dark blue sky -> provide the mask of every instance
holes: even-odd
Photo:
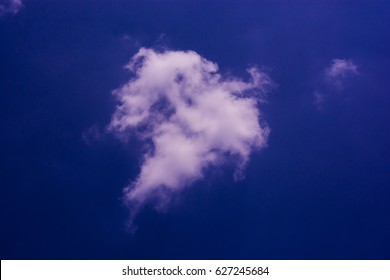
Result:
[[[0,259],[300,259],[390,259],[390,78],[390,3],[385,1],[46,1],[26,1],[18,14],[5,14],[0,17],[0,119],[3,132],[1,138]],[[142,146],[135,138],[125,145],[110,135],[102,132],[109,122],[116,104],[111,91],[130,79],[131,74],[122,68],[141,47],[194,51],[219,65],[222,72],[244,77],[248,65],[263,67],[278,85],[268,96],[268,101],[260,107],[271,130],[267,148],[253,154],[242,181],[234,182],[231,168],[222,168],[179,194],[166,212],[157,214],[152,205],[146,205],[137,218],[138,230],[133,236],[124,229],[129,210],[121,203],[122,189],[138,175]],[[359,74],[349,78],[341,91],[324,81],[324,71],[334,59],[349,59],[358,67]],[[103,133],[85,142],[83,135],[92,126]],[[326,96],[320,110],[313,102],[316,90]]]

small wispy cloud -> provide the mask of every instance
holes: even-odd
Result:
[[[359,74],[357,68],[357,66],[351,61],[353,60],[341,59],[333,59],[330,66],[324,70],[325,77],[326,81],[334,86],[338,89],[340,90],[344,88],[344,84],[346,79],[349,77]]]
[[[323,70],[320,81],[320,85],[319,89],[315,90],[313,94],[313,103],[319,111],[323,109],[324,102],[331,96],[333,92],[341,93],[346,87],[351,78],[355,76],[359,75],[358,68],[356,64],[350,59],[333,59],[328,67]]]
[[[322,110],[322,106],[325,99],[325,98],[324,94],[317,90],[316,90],[313,95],[314,95],[314,104],[318,110]]]
[[[104,134],[99,127],[95,124],[85,130],[82,134],[82,138],[86,144],[90,146],[94,143],[101,141],[103,138]]]
[[[18,13],[22,7],[23,5],[21,0],[0,0],[0,15],[8,14],[12,14],[14,15]]]
[[[143,157],[138,177],[124,189],[124,200],[136,214],[138,207],[153,198],[158,208],[169,202],[170,196],[197,180],[204,178],[206,168],[217,167],[233,161],[236,166],[236,178],[241,176],[253,150],[265,148],[270,130],[263,120],[257,105],[263,100],[264,93],[272,84],[271,79],[264,73],[255,68],[248,69],[249,81],[233,77],[225,77],[218,73],[218,65],[205,59],[194,51],[170,51],[158,52],[152,49],[141,48],[126,67],[135,74],[134,78],[113,92],[119,103],[107,129],[125,141],[133,134],[144,142],[148,148]]]

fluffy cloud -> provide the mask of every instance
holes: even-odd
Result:
[[[344,86],[344,83],[347,78],[358,74],[357,67],[351,60],[341,59],[333,59],[330,66],[324,70],[326,81],[336,87],[336,88],[341,90]]]
[[[130,205],[141,205],[149,199],[155,199],[157,206],[166,203],[170,194],[179,190],[204,177],[205,170],[210,167],[217,167],[232,161],[236,164],[236,177],[241,175],[252,151],[266,146],[268,135],[270,130],[263,120],[257,105],[263,100],[263,94],[272,84],[270,78],[264,73],[255,68],[247,69],[251,79],[247,82],[235,77],[224,77],[218,73],[218,66],[192,51],[174,51],[156,52],[155,50],[141,48],[126,67],[134,73],[134,77],[127,83],[113,92],[119,103],[112,117],[109,130],[125,141],[134,134],[147,146],[138,177],[124,189],[125,201]]]
[[[16,14],[19,12],[23,5],[21,0],[0,0],[0,15],[2,15],[8,13],[12,14]]]

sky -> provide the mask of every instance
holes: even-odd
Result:
[[[0,0],[0,121],[3,132],[1,138],[0,259],[390,259],[390,109],[390,80],[387,75],[390,64],[390,2],[381,1],[102,1]]]

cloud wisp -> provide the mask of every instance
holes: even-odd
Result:
[[[0,0],[0,15],[8,14],[12,14],[14,15],[18,13],[22,7],[23,5],[21,0]]]
[[[205,59],[194,51],[170,51],[158,52],[152,49],[141,48],[126,67],[135,74],[131,80],[112,92],[119,103],[113,115],[108,129],[124,141],[134,135],[144,142],[147,148],[142,161],[138,177],[124,189],[124,200],[136,212],[139,206],[151,199],[156,203],[156,208],[161,207],[169,202],[170,195],[205,177],[205,169],[220,166],[233,161],[236,166],[235,178],[241,176],[253,150],[265,148],[270,130],[263,120],[257,104],[264,100],[264,93],[273,84],[268,75],[255,68],[247,69],[251,79],[247,82],[235,77],[225,77],[218,73],[218,65]]]
[[[333,92],[341,93],[346,87],[348,81],[353,77],[359,75],[358,68],[356,64],[354,64],[352,60],[348,59],[333,59],[328,67],[323,70],[321,78],[323,84],[321,89],[315,90],[313,94],[314,99],[313,103],[317,108],[318,110],[322,110],[324,104],[329,96],[331,96]]]
[[[333,59],[330,66],[329,67],[325,69],[324,74],[325,72],[325,78],[328,83],[334,86],[339,90],[343,89],[344,87],[344,83],[347,78],[358,74],[357,66],[351,61],[353,60],[341,59]]]

